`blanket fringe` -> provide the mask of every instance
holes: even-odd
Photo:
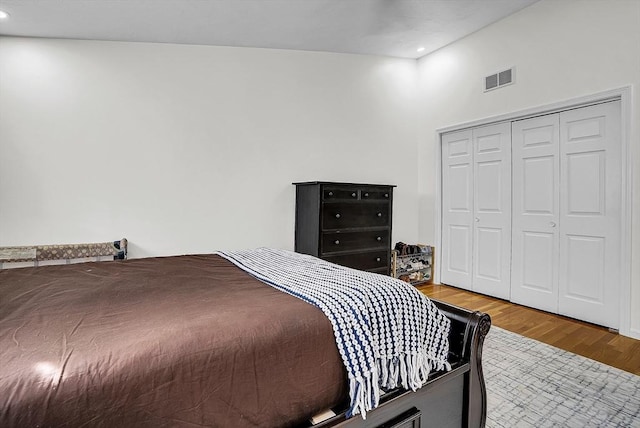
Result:
[[[362,418],[366,420],[366,412],[371,410],[378,406],[380,398],[380,388],[391,389],[399,387],[416,391],[426,382],[431,371],[451,370],[450,364],[446,361],[437,360],[431,357],[426,353],[419,353],[415,354],[404,354],[388,358],[378,358],[370,374],[365,378],[349,376],[349,389],[351,400],[350,410],[346,416],[350,417],[357,414],[361,414]]]

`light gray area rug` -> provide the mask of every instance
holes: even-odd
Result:
[[[487,386],[488,402],[487,428],[551,427],[640,427],[640,377],[598,362],[507,331],[493,326],[485,341],[483,356],[483,367]]]

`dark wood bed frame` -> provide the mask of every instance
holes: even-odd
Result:
[[[452,371],[432,373],[426,384],[416,392],[398,389],[389,392],[381,397],[380,406],[367,414],[366,421],[359,416],[347,419],[345,415],[346,409],[338,409],[336,416],[315,425],[308,424],[303,427],[326,428],[330,427],[367,428],[390,428],[461,427],[468,428],[485,427],[487,398],[482,366],[482,346],[492,323],[489,315],[479,312],[474,312],[431,299],[451,321],[449,361],[452,367]]]
[[[336,416],[314,425],[310,423],[301,427],[327,428],[331,427],[366,428],[391,428],[460,427],[469,428],[484,427],[486,419],[486,391],[481,360],[483,343],[492,323],[488,315],[480,312],[474,312],[438,301],[432,300],[451,321],[449,361],[452,367],[452,371],[432,373],[424,386],[415,392],[399,389],[387,392],[381,398],[379,407],[367,413],[366,421],[359,416],[347,419],[345,415],[346,408],[334,409]],[[127,239],[117,241],[89,244],[39,246],[23,247],[0,247],[0,267],[4,268],[16,262],[21,266],[25,263],[32,263],[37,266],[38,262],[55,260],[64,263],[76,261],[85,261],[89,258],[106,256],[117,260],[127,258]]]

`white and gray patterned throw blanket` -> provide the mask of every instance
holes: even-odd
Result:
[[[380,395],[380,388],[389,389],[400,386],[414,391],[423,385],[431,370],[451,370],[447,360],[449,346],[448,339],[450,322],[426,296],[408,284],[390,277],[343,267],[310,256],[283,250],[261,248],[252,250],[216,252],[221,256],[262,281],[280,290],[297,297],[321,309],[332,323],[337,346],[349,376],[351,402],[347,417],[359,413],[366,419],[366,412],[378,406]]]

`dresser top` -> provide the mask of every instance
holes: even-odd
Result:
[[[398,187],[395,185],[383,184],[361,183],[353,183],[339,182],[317,181],[310,181],[306,182],[295,182],[291,184],[298,186],[301,185],[337,185],[360,186],[379,186],[394,187]]]

